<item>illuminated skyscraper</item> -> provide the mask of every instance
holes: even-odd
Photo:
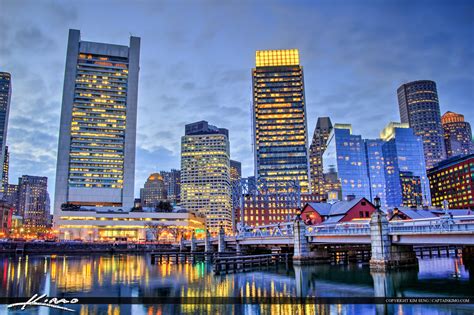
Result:
[[[5,146],[4,158],[3,165],[3,170],[1,179],[1,183],[0,192],[2,192],[5,194],[8,189],[9,177],[9,155],[8,146]]]
[[[0,161],[3,163],[5,160],[5,154],[7,154],[6,145],[7,134],[9,115],[11,96],[12,90],[11,81],[11,77],[10,73],[4,72],[0,72]],[[4,180],[3,171],[4,173],[4,168],[0,168],[0,179]],[[4,184],[0,188],[0,194],[4,189]]]
[[[252,69],[253,83],[253,121],[255,164],[255,175],[257,179],[262,179],[267,182],[269,189],[279,191],[285,186],[288,181],[297,180],[300,184],[302,193],[309,191],[309,164],[307,150],[307,131],[303,75],[303,69],[300,65],[298,49],[289,50],[268,50],[256,52],[256,68]]]
[[[112,211],[119,210],[128,211],[134,206],[134,181],[137,101],[140,42],[139,37],[130,37],[130,46],[82,41],[78,30],[70,30],[69,34],[63,92],[56,178],[55,205],[55,219],[69,208],[80,206],[83,210]]]
[[[324,196],[325,191],[324,186],[324,180],[323,171],[322,156],[326,148],[326,144],[330,133],[332,129],[332,125],[331,121],[329,117],[318,117],[317,123],[314,132],[312,142],[309,149],[310,163],[311,186],[313,194],[318,194],[320,197],[327,198],[327,196]]]
[[[205,121],[198,122],[186,125],[185,130],[185,135],[181,140],[181,206],[186,209],[196,211],[200,213],[206,217],[206,224],[210,232],[214,234],[218,232],[221,225],[228,234],[232,231],[231,183],[230,182],[230,147],[227,129],[220,128],[210,125]]]
[[[464,115],[463,115],[448,111],[442,117],[442,124],[444,132],[446,150],[448,158],[459,155],[467,155],[471,153],[473,148],[472,135],[471,127],[469,123],[464,120]]]
[[[46,215],[49,215],[50,210],[49,207],[49,196],[47,190],[47,177],[23,175],[19,180],[17,198],[18,196],[18,214],[23,217],[23,222],[26,226],[41,227],[46,227]]]
[[[436,83],[428,80],[416,81],[404,84],[399,87],[397,91],[401,122],[406,123],[414,130],[415,134],[423,138],[424,155],[427,168],[431,168],[437,163],[445,159],[446,157],[443,129],[441,123],[441,118],[440,109],[437,92]]]
[[[159,202],[167,200],[167,191],[164,182],[163,177],[157,173],[152,173],[148,178],[143,187],[140,191],[141,205],[144,207],[154,207],[158,206]]]

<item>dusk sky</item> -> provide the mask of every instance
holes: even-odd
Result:
[[[474,1],[184,1],[39,1],[0,0],[0,71],[11,72],[13,91],[7,140],[10,150],[10,183],[15,183],[22,174],[47,176],[50,195],[54,199],[55,168],[68,29],[79,29],[83,40],[128,45],[130,35],[141,37],[141,57],[139,86],[135,196],[150,173],[180,167],[180,141],[186,123],[203,120],[230,130],[231,158],[242,162],[244,176],[253,175],[253,160],[251,130],[251,69],[255,64],[255,50],[297,48],[304,68],[309,143],[318,116],[330,116],[334,123],[352,123],[354,133],[374,139],[389,121],[399,121],[396,90],[402,83],[422,79],[436,80],[442,114],[448,110],[464,114],[467,120],[474,124]]]

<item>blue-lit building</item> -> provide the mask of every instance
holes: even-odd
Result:
[[[325,176],[331,175],[335,177],[336,185],[332,185],[331,191],[325,192],[334,199],[344,199],[349,196],[362,197],[372,200],[377,196],[381,199],[382,207],[416,206],[429,205],[431,201],[428,178],[427,180],[422,138],[415,135],[412,129],[407,124],[391,123],[380,133],[380,139],[364,139],[359,135],[352,135],[351,125],[336,124],[328,139],[327,148],[323,155],[323,167]]]
[[[353,135],[351,125],[347,124],[335,124],[329,136],[326,149],[323,155],[323,171],[325,175],[335,174],[339,182],[339,187],[332,187],[333,190],[339,190],[339,197],[346,198],[349,196],[370,198],[370,186],[368,173],[366,152],[364,141],[360,135]],[[332,190],[327,196],[335,195]]]
[[[11,82],[11,77],[10,73],[4,72],[0,72],[0,161],[3,166],[4,167],[0,167],[0,179],[2,180],[2,184],[0,188],[0,191],[3,192],[4,186],[8,184],[7,174],[8,170],[5,170],[5,167],[8,167],[8,161],[5,159],[8,154],[6,146],[6,142],[8,125],[10,105],[12,89]]]
[[[408,198],[407,194],[403,194],[404,183],[409,179],[414,185],[413,190],[418,191],[416,182],[420,182],[423,204],[426,205],[430,204],[431,198],[428,178],[427,178],[425,161],[423,152],[423,141],[421,137],[414,134],[413,129],[409,128],[407,124],[395,123],[391,123],[381,132],[380,136],[385,142],[383,146],[383,152],[385,164],[386,190],[386,202],[389,207],[402,205],[409,206],[419,205],[419,197],[416,193],[412,198]],[[406,192],[411,194],[413,192]]]

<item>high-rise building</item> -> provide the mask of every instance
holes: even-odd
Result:
[[[408,206],[415,206],[415,202],[420,202],[422,200],[424,205],[429,205],[431,200],[429,182],[427,177],[425,161],[423,155],[423,146],[422,137],[416,136],[413,131],[407,124],[391,122],[385,127],[379,135],[385,142],[383,146],[383,151],[385,167],[386,189],[386,202],[389,207]],[[413,188],[413,191],[405,188],[410,180],[415,183],[419,181],[421,186],[422,198],[416,197],[417,188]],[[403,195],[404,191],[411,196]],[[420,206],[423,204],[419,203],[416,206]]]
[[[3,192],[4,195],[8,188],[8,186],[7,188],[9,181],[9,155],[8,146],[5,146],[4,158],[3,165],[3,172],[2,172],[0,192]]]
[[[464,115],[448,111],[443,115],[441,119],[444,132],[444,136],[447,156],[448,158],[459,155],[467,155],[471,153],[473,148],[472,133],[470,124],[464,120]]]
[[[210,125],[205,121],[198,122],[186,125],[185,130],[185,134],[181,139],[181,206],[188,210],[196,211],[206,217],[206,224],[210,232],[216,234],[221,226],[225,229],[226,233],[230,233],[232,229],[231,191],[230,174],[230,147],[228,134],[228,130]]]
[[[441,123],[441,118],[440,109],[437,92],[436,83],[428,80],[421,80],[404,84],[399,87],[397,91],[401,122],[406,123],[414,130],[415,134],[422,137],[423,141],[424,153],[425,161],[427,168],[431,168],[437,163],[445,159],[446,155],[443,129]]]
[[[448,202],[449,208],[454,209],[461,209],[465,208],[474,209],[474,181],[472,180],[474,177],[474,154],[470,154],[466,156],[455,156],[442,162],[438,163],[435,167],[428,170],[428,174],[431,190],[432,202],[433,206],[442,207],[444,206],[444,201]]]
[[[0,160],[1,162],[5,161],[5,154],[7,154],[6,144],[7,134],[9,115],[11,96],[12,91],[11,78],[10,73],[4,72],[0,72]],[[4,182],[4,177],[3,173],[4,171],[4,167],[0,169],[0,178]],[[4,184],[0,188],[0,194],[4,189]]]
[[[78,30],[70,30],[68,43],[63,92],[56,178],[55,205],[55,220],[66,214],[69,208],[94,211],[128,211],[134,206],[135,151],[140,38],[131,36],[129,46],[82,41]]]
[[[8,184],[4,193],[4,199],[7,203],[11,205],[13,209],[13,215],[19,215],[18,210],[18,185],[16,184]]]
[[[364,142],[361,136],[352,134],[352,126],[348,124],[335,124],[333,129],[330,134],[327,144],[327,148],[323,154],[323,162],[324,174],[328,176],[332,173],[337,179],[338,187],[333,185],[332,189],[340,191],[336,194],[339,198],[356,197],[361,197],[370,198],[370,186],[368,172],[366,155]],[[334,199],[330,196],[335,194],[335,191],[328,192],[329,199]]]
[[[46,227],[47,220],[47,216],[50,212],[49,205],[49,197],[47,189],[47,177],[23,175],[19,180],[18,187],[18,214],[23,217],[23,223],[25,226],[40,227]]]
[[[416,176],[411,172],[406,172],[400,171],[400,177],[402,196],[402,206],[411,207],[420,207],[423,203],[423,193],[421,180],[420,176]]]
[[[271,190],[279,191],[285,187],[288,181],[299,181],[303,193],[309,192],[309,163],[307,149],[307,132],[303,70],[299,60],[299,53],[297,49],[288,50],[268,50],[256,52],[256,67],[252,70],[253,84],[253,120],[255,167],[255,175],[257,179],[264,180]]]
[[[326,148],[326,144],[328,140],[330,132],[332,131],[332,125],[331,121],[329,117],[318,117],[317,123],[314,132],[311,145],[309,150],[310,164],[311,188],[313,193],[318,195],[324,199],[327,199],[327,196],[324,196],[325,191],[324,184],[323,167],[322,160],[322,156]]]
[[[141,206],[144,207],[157,207],[161,201],[165,201],[167,198],[167,190],[162,176],[157,173],[152,173],[148,178],[140,192]]]
[[[167,198],[172,204],[176,205],[180,203],[180,180],[181,174],[180,170],[172,169],[169,171],[161,171],[160,173],[163,178],[164,183],[167,193]]]
[[[237,161],[233,160],[230,160],[230,175],[231,183],[233,183],[240,180],[242,176],[241,171],[241,163]]]
[[[382,207],[387,207],[386,198],[386,189],[385,162],[383,152],[383,145],[385,144],[384,140],[380,139],[364,139],[365,146],[367,163],[369,180],[370,186],[370,194],[367,198],[373,201],[376,196],[380,198]]]

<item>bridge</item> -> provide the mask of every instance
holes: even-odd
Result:
[[[294,253],[293,260],[296,264],[314,263],[327,261],[329,257],[327,247],[333,245],[366,245],[371,247],[371,268],[383,270],[403,266],[417,265],[417,261],[413,246],[422,245],[459,245],[463,247],[463,256],[469,259],[474,258],[474,215],[456,216],[447,215],[435,218],[425,219],[387,221],[386,214],[378,209],[372,216],[370,220],[362,221],[357,220],[334,224],[325,224],[313,226],[306,226],[298,216],[294,221],[275,224],[251,227],[242,227],[235,236],[225,236],[222,229],[217,237],[211,238],[208,233],[204,240],[181,241],[181,248],[191,247],[191,251],[196,251],[203,246],[206,252],[213,251],[216,244],[220,253],[232,248],[237,252],[256,247],[266,247],[274,249],[283,248],[292,248]]]

